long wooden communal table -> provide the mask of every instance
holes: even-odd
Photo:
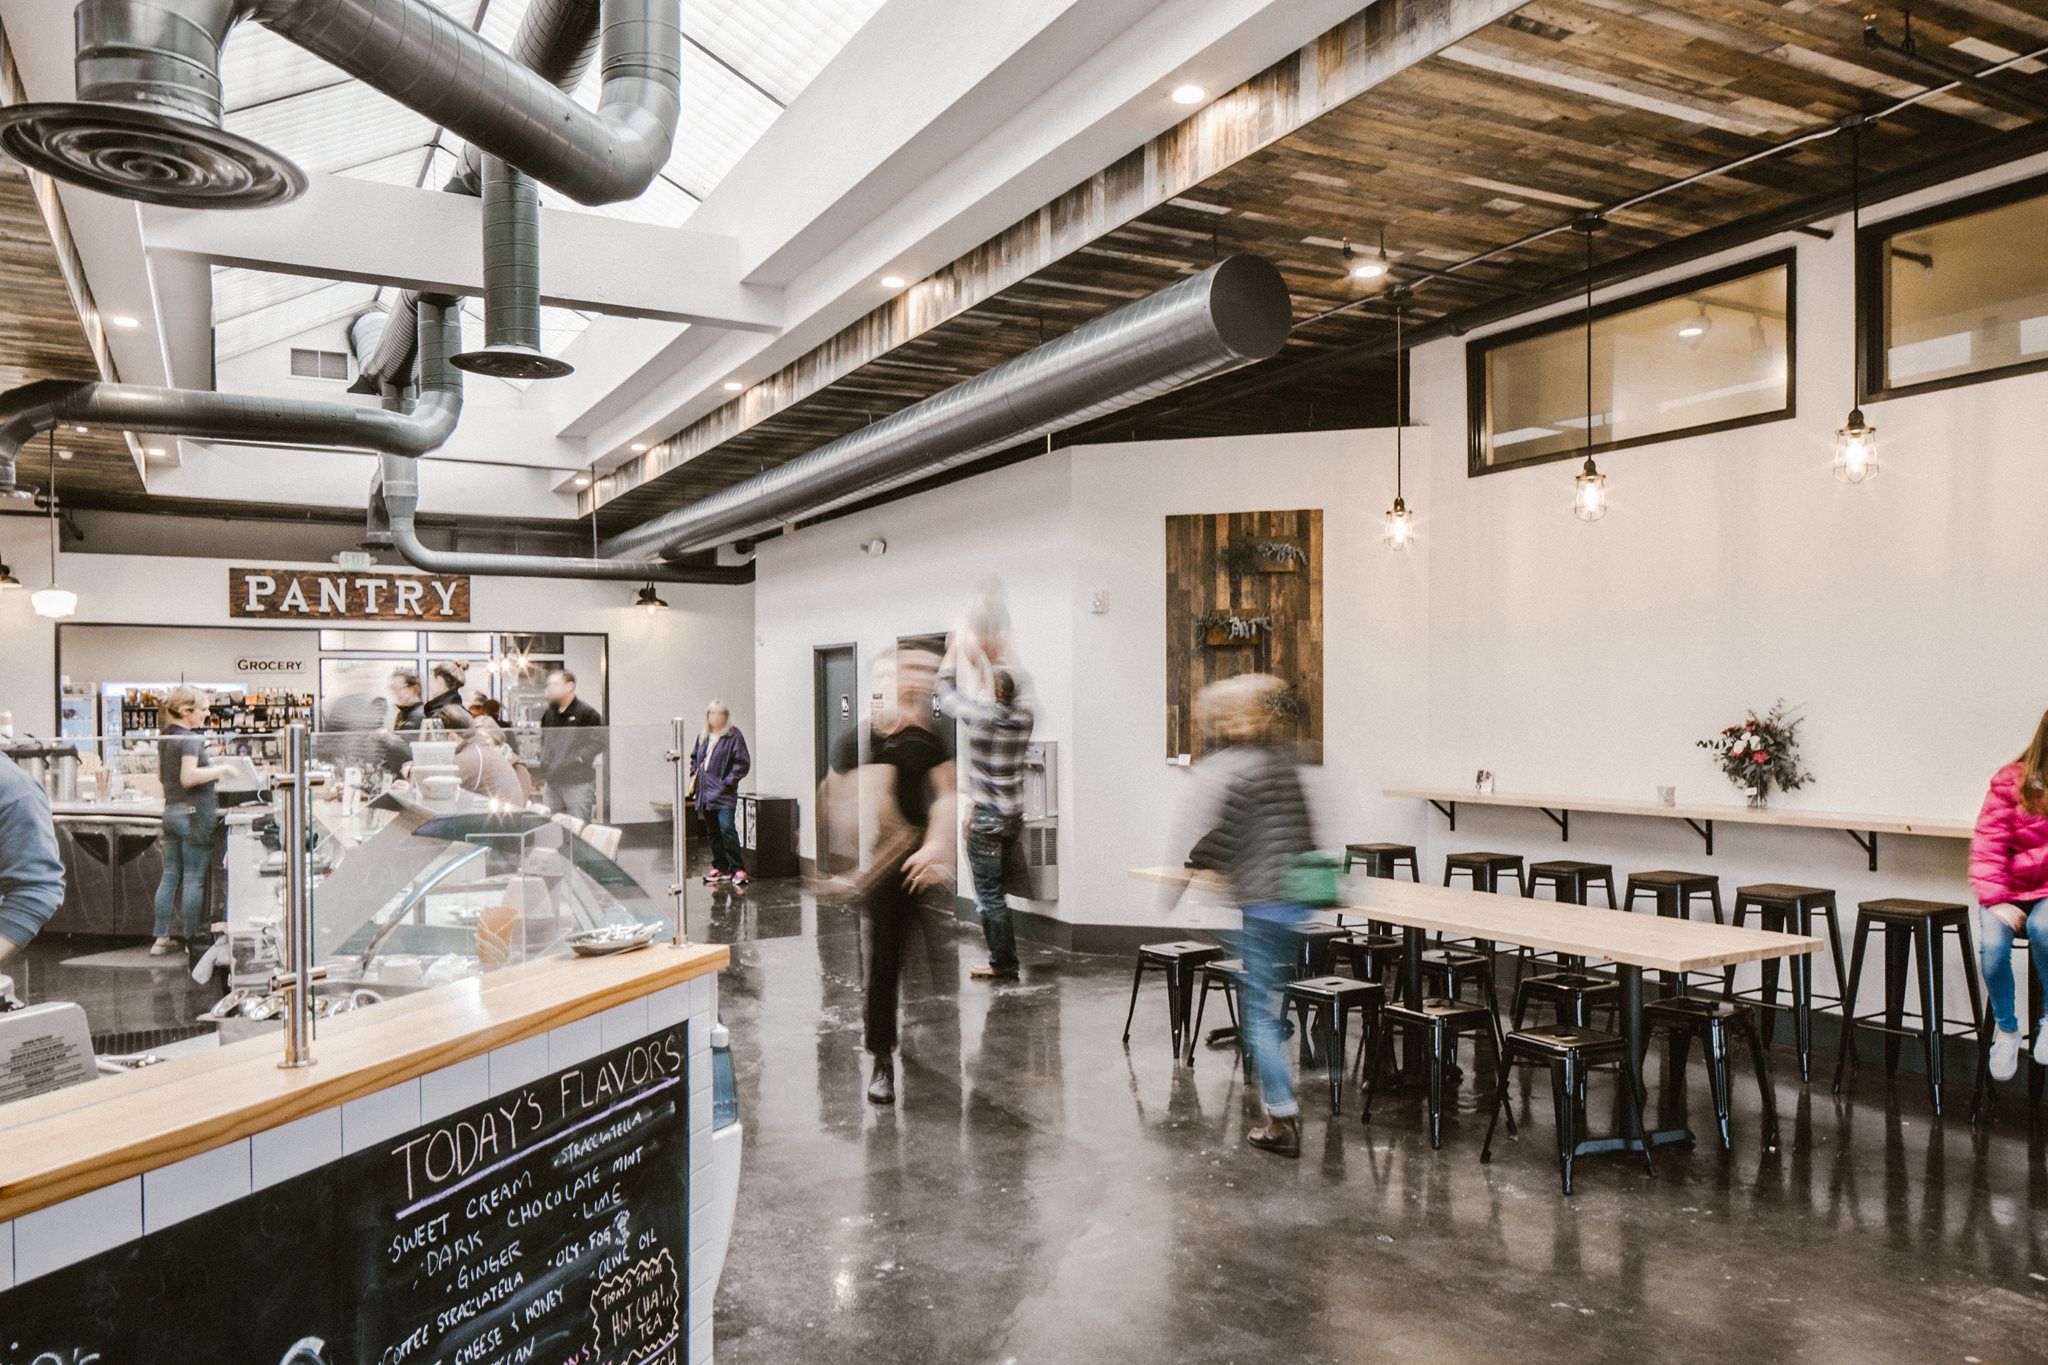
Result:
[[[1714,854],[1716,822],[1842,830],[1868,855],[1869,870],[1877,871],[1880,834],[1968,840],[1975,826],[1967,820],[1891,816],[1772,807],[1754,808],[1724,804],[1662,804],[1657,802],[1525,793],[1478,793],[1469,788],[1391,788],[1383,792],[1388,798],[1424,800],[1434,807],[1455,831],[1459,803],[1539,810],[1560,829],[1562,841],[1568,842],[1573,812],[1682,820],[1703,839],[1707,856]]]
[[[1509,944],[1571,956],[1603,959],[1615,965],[1621,988],[1621,1024],[1639,1070],[1647,1041],[1643,1021],[1643,971],[1685,973],[1810,953],[1825,947],[1820,938],[1391,880],[1365,877],[1345,886],[1346,903],[1318,916],[1351,916],[1400,926],[1404,934],[1402,995],[1411,1004],[1423,1000],[1421,957],[1428,931]],[[1133,878],[1171,885],[1215,886],[1213,879],[1178,868],[1133,868]],[[1611,1143],[1586,1145],[1584,1151],[1640,1149],[1643,1139],[1631,1134]],[[1651,1145],[1692,1140],[1691,1133],[1683,1128],[1650,1132]],[[1407,1067],[1419,1065],[1419,1039],[1411,1033]]]

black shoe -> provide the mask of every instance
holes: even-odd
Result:
[[[1291,1116],[1283,1118],[1269,1118],[1264,1128],[1251,1130],[1247,1135],[1247,1140],[1251,1146],[1288,1158],[1298,1158],[1300,1154],[1300,1134],[1298,1117]]]
[[[879,1055],[874,1061],[872,1077],[866,1093],[869,1101],[877,1105],[893,1105],[895,1098],[893,1059]]]

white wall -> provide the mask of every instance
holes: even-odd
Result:
[[[753,720],[752,588],[663,585],[660,592],[672,610],[652,616],[631,607],[632,586],[543,579],[475,578],[472,585],[472,620],[475,630],[592,632],[609,634],[609,713],[614,728],[614,818],[637,821],[651,818],[650,799],[667,799],[673,787],[662,755],[671,715],[697,718],[711,695],[728,698],[736,721],[750,728]],[[234,560],[65,553],[59,559],[59,580],[81,596],[77,621],[135,624],[227,625],[227,569]],[[0,559],[13,566],[26,588],[0,594],[0,710],[12,710],[18,732],[50,733],[54,726],[54,625],[33,615],[27,594],[47,582],[46,530],[36,518],[0,517]],[[593,679],[580,679],[585,698],[598,703],[604,696]]]

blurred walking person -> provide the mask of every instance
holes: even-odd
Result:
[[[713,865],[703,880],[710,885],[729,880],[736,889],[745,889],[748,879],[736,826],[737,787],[751,770],[751,757],[743,733],[731,723],[729,709],[722,700],[713,700],[706,708],[705,727],[690,756],[691,793],[706,829]]]
[[[933,686],[938,658],[926,651],[903,650],[877,665],[873,677],[882,707],[870,726],[867,763],[859,763],[857,737],[852,734],[830,757],[831,770],[820,793],[821,806],[830,806],[833,828],[855,828],[863,810],[875,812],[874,837],[853,883],[867,916],[865,1045],[874,1060],[867,1098],[878,1106],[895,1103],[895,1053],[899,1039],[899,986],[904,954],[910,935],[919,928],[920,898],[928,889],[952,885],[956,860],[955,780],[950,746],[933,727]]]
[[[589,823],[595,816],[595,762],[605,752],[604,717],[596,708],[578,698],[576,676],[566,668],[551,669],[544,684],[547,703],[540,716],[543,801],[548,809]]]
[[[968,824],[967,851],[978,911],[990,955],[988,963],[970,969],[972,978],[1001,981],[1019,980],[1020,966],[1013,922],[1005,888],[1005,869],[1017,854],[1023,819],[1022,761],[1033,731],[1034,713],[1021,697],[1018,675],[1008,664],[1007,616],[993,590],[985,587],[980,602],[951,640],[936,681],[939,710],[966,726],[966,782],[972,806]],[[966,671],[971,692],[961,689],[962,671]]]
[[[1247,972],[1239,1003],[1242,1028],[1268,1121],[1246,1135],[1250,1145],[1287,1157],[1300,1156],[1299,1107],[1283,1043],[1281,994],[1300,955],[1299,925],[1309,918],[1309,908],[1300,902],[1296,876],[1304,857],[1315,850],[1313,825],[1292,747],[1275,740],[1276,703],[1286,684],[1267,674],[1248,674],[1210,684],[1197,697],[1197,719],[1214,746],[1196,768],[1198,786],[1184,814],[1174,859],[1178,863],[1200,839],[1206,863],[1225,880],[1243,915],[1242,957]]]

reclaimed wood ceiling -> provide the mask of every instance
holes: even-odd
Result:
[[[5,302],[0,305],[0,391],[41,379],[98,380],[101,374],[67,281],[65,268],[29,176],[16,162],[0,157],[0,286]],[[81,433],[68,429],[57,433],[56,450],[73,452],[73,458],[57,463],[59,498],[87,498],[143,492],[143,480],[121,432],[100,430]],[[18,482],[40,488],[48,481],[49,438],[38,438],[20,453]]]
[[[1296,330],[1279,358],[1061,438],[1229,434],[1384,421],[1389,379],[1372,365],[1301,367],[1302,360],[1343,354],[1389,333],[1383,286],[1351,279],[1341,253],[1346,240],[1376,252],[1383,232],[1394,278],[1417,284],[1409,315],[1419,326],[1539,290],[1583,270],[1583,239],[1567,231],[1445,276],[1433,272],[1572,218],[1942,83],[1943,77],[1863,43],[1864,0],[1539,0],[1386,80],[980,303],[933,325],[811,393],[749,420],[742,397],[721,419],[732,433],[669,469],[608,479],[599,524],[615,532],[752,476],[918,401],[1235,251],[1257,252],[1281,267],[1295,299]],[[1847,183],[1847,143],[1832,136],[1613,214],[1595,245],[1609,262],[1839,191]],[[1967,84],[1874,124],[1862,137],[1866,175],[1902,172],[2037,124],[2048,78],[2037,65],[1987,78],[1993,90]],[[1912,10],[1918,48],[1969,70],[2048,44],[2048,0],[1921,0]],[[1311,377],[1283,387],[1255,381],[1260,372],[1292,365]],[[1899,37],[1896,7],[1878,13],[1881,31]]]

